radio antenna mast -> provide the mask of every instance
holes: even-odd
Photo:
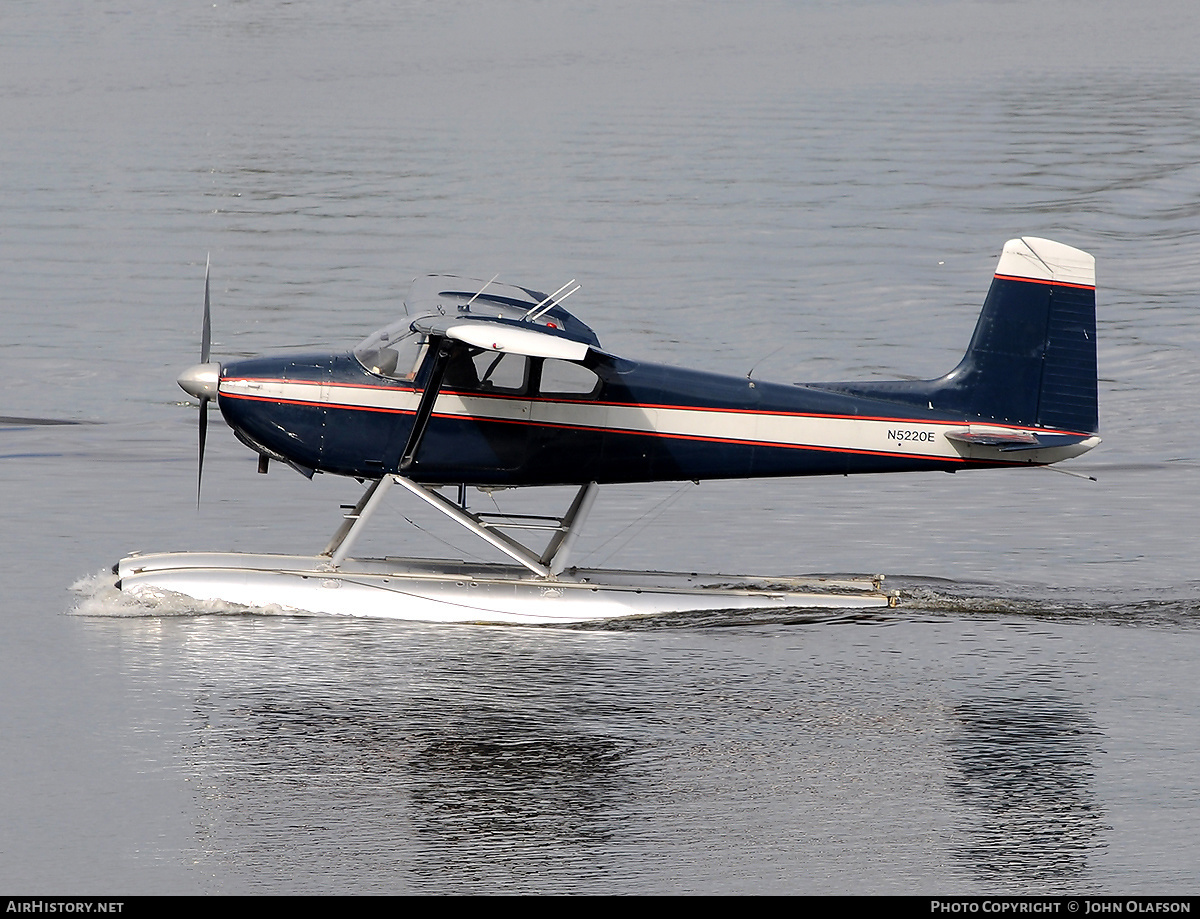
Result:
[[[479,290],[462,308],[463,311],[469,311],[470,307],[481,294],[499,277],[499,272],[486,283]]]
[[[532,308],[522,317],[522,321],[532,321],[539,318],[555,306],[580,289],[582,285],[578,284],[576,279],[572,279]]]

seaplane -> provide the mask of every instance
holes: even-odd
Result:
[[[322,551],[314,557],[197,551],[129,555],[114,566],[118,589],[140,598],[182,597],[297,612],[446,622],[559,624],[694,611],[875,607],[896,604],[877,577],[736,576],[592,569],[571,566],[571,552],[601,486],[620,483],[1042,467],[1081,455],[1099,444],[1098,426],[1094,257],[1062,243],[1025,236],[1005,243],[967,350],[958,365],[938,379],[784,384],[641,362],[606,351],[594,331],[562,305],[581,286],[572,281],[550,294],[502,283],[436,275],[417,279],[405,301],[405,314],[347,351],[212,361],[209,283],[206,267],[200,362],[179,375],[179,386],[199,402],[197,502],[202,478],[209,404],[214,403],[237,439],[257,454],[260,473],[276,462],[309,477],[325,474],[355,478],[364,488]],[[386,497],[398,487],[466,528],[504,556],[504,562],[408,558],[356,558],[350,550]],[[560,515],[508,514],[471,509],[468,499],[500,489],[572,486],[574,499]]]

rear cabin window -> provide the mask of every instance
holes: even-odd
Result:
[[[540,392],[544,395],[570,396],[575,398],[586,397],[596,394],[599,388],[600,380],[594,372],[576,363],[552,359],[546,359],[543,364],[541,373]]]

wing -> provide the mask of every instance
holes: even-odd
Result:
[[[409,315],[435,320],[493,321],[518,325],[525,328],[542,330],[600,348],[600,342],[594,331],[562,306],[562,301],[580,288],[574,281],[550,295],[537,291],[491,281],[487,282],[442,275],[433,275],[416,279],[405,301]]]
[[[509,352],[534,357],[581,361],[586,357],[591,347],[589,343],[569,336],[560,330],[538,325],[522,325],[507,321],[478,318],[427,316],[413,322],[412,327],[425,334],[462,342],[471,346],[497,352]]]

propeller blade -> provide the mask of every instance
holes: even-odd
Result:
[[[208,414],[208,404],[210,400],[206,397],[201,397],[199,405],[198,452],[197,493],[197,506],[199,510],[204,457],[206,441]]]
[[[211,398],[210,391],[215,395],[216,389],[220,374],[220,364],[215,369],[209,366],[211,340],[210,291],[210,278],[211,253],[206,260],[205,283],[201,343],[201,364],[186,371],[180,376],[180,384],[185,390],[199,397],[197,487],[196,492],[197,508],[200,508],[201,489],[208,420],[208,404]]]
[[[206,266],[204,300],[204,306],[202,324],[202,335],[200,364],[209,362],[211,336],[209,280],[209,272],[211,260],[211,254],[206,260]]]

